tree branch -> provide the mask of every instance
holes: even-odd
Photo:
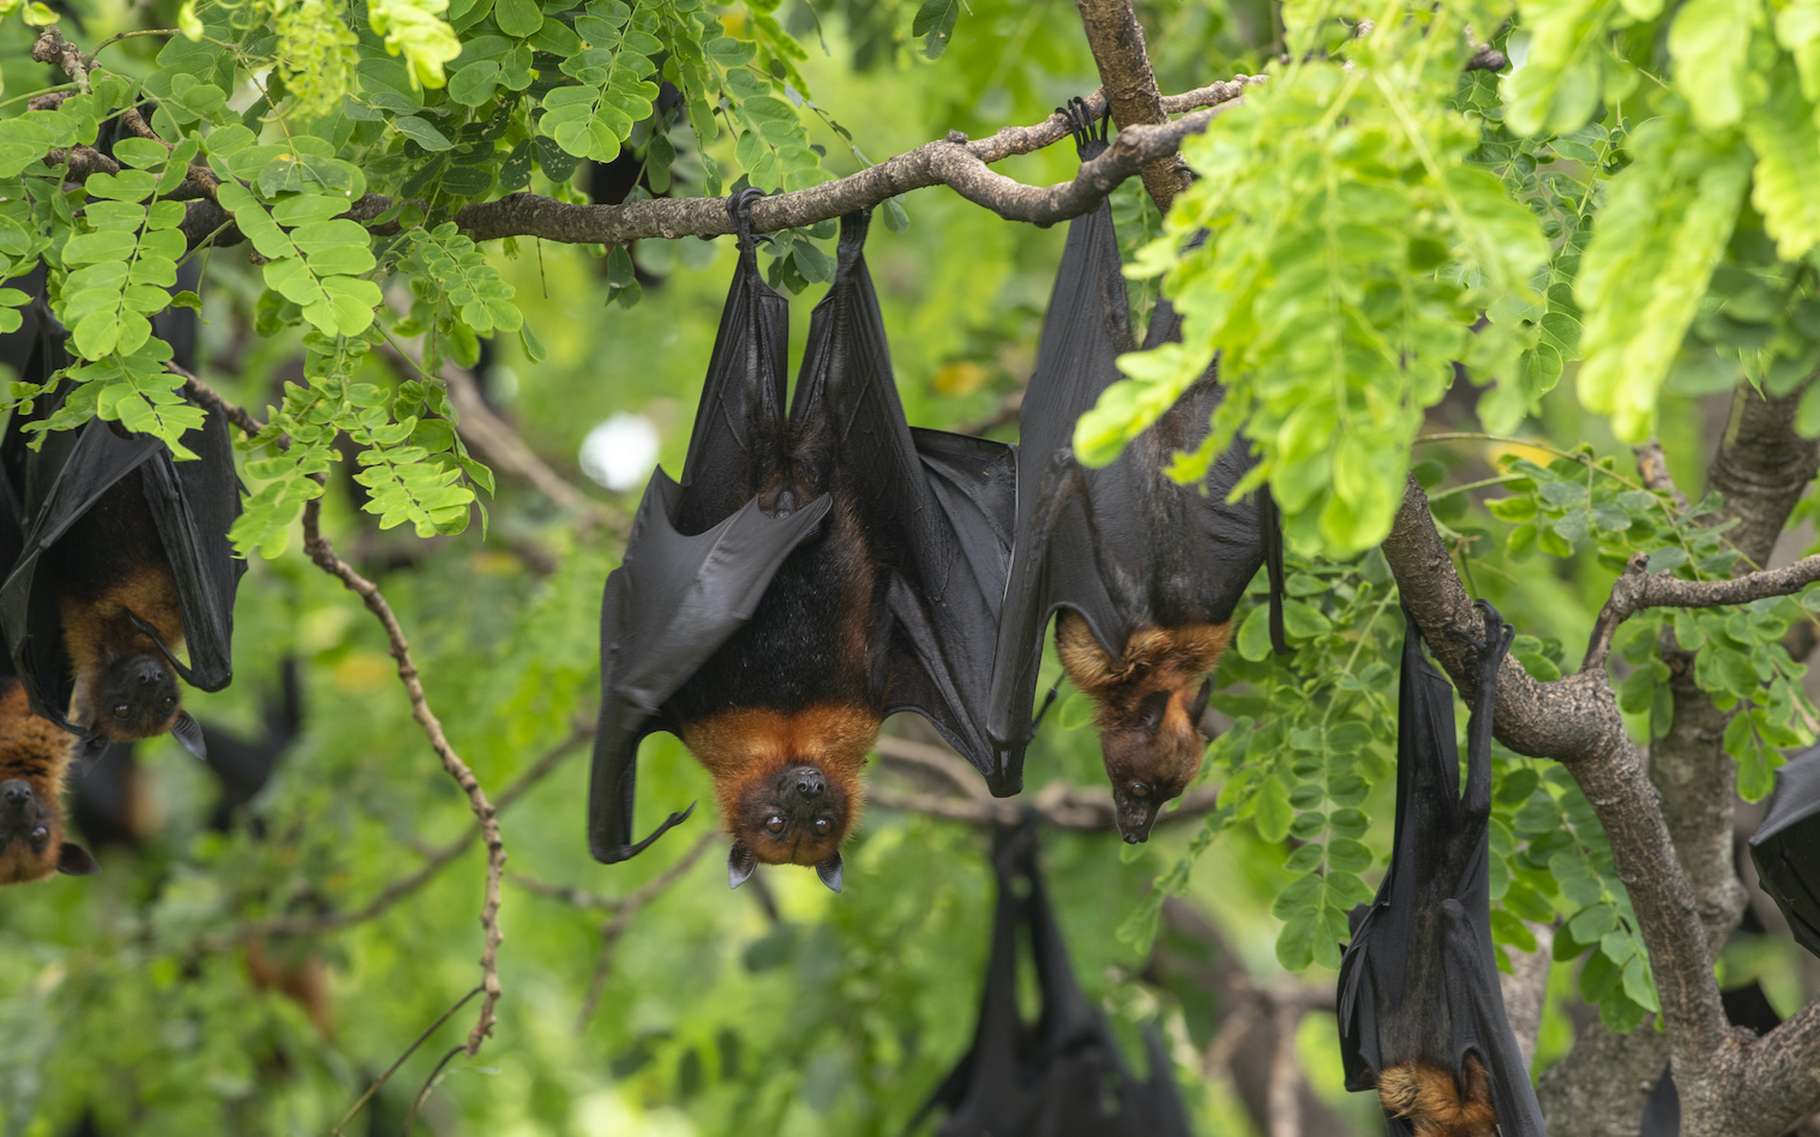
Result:
[[[1691,581],[1665,573],[1647,573],[1648,553],[1636,553],[1614,583],[1610,594],[1595,622],[1581,671],[1602,669],[1618,626],[1640,611],[1658,607],[1703,608],[1731,605],[1795,593],[1820,579],[1820,555],[1807,557],[1785,566],[1718,581]]]
[[[506,852],[498,825],[496,811],[473,772],[448,742],[440,721],[430,707],[405,635],[391,608],[375,584],[365,578],[339,558],[320,529],[320,498],[308,502],[303,515],[304,549],[318,567],[338,578],[346,588],[358,595],[383,627],[415,718],[446,771],[466,795],[486,846],[487,868],[480,922],[485,936],[481,960],[483,994],[478,1019],[466,1042],[467,1054],[475,1055],[493,1028],[501,989],[498,974],[498,950],[503,938],[498,917]]]
[[[1567,765],[1605,828],[1620,878],[1628,889],[1655,970],[1662,1009],[1678,1069],[1699,1070],[1715,1062],[1731,1038],[1712,973],[1712,955],[1700,924],[1692,884],[1676,853],[1641,754],[1626,734],[1608,679],[1601,673],[1580,673],[1548,684],[1533,680],[1516,660],[1507,657],[1499,676],[1494,725],[1495,737],[1518,753],[1559,759]],[[1475,687],[1471,663],[1481,649],[1482,624],[1443,547],[1420,486],[1411,478],[1393,528],[1382,547],[1404,597],[1436,659],[1468,697]]]
[[[953,795],[879,788],[868,792],[869,803],[876,808],[914,813],[979,826],[1014,825],[1025,813],[1034,811],[1045,823],[1063,830],[1094,833],[1116,831],[1116,812],[1110,793],[1053,782],[1027,800],[961,797]],[[1157,817],[1156,826],[1163,827],[1205,815],[1218,807],[1219,788],[1203,787],[1190,790]]]
[[[1167,121],[1163,101],[1146,49],[1145,37],[1130,0],[1076,0],[1084,30],[1102,82],[1102,90],[1121,133],[1133,126],[1159,124]],[[1181,158],[1172,151],[1145,164],[1141,170],[1144,186],[1161,211],[1167,212],[1176,194],[1187,184],[1190,176]]]

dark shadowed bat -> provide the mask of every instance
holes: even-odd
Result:
[[[723,821],[732,834],[729,879],[737,887],[759,862],[813,865],[830,888],[842,884],[840,846],[860,810],[860,770],[884,717],[908,709],[928,718],[953,747],[983,770],[990,764],[983,703],[1008,557],[1014,487],[1011,451],[998,443],[908,427],[895,387],[878,306],[862,254],[867,216],[843,218],[834,283],[813,314],[802,368],[787,411],[785,397],[787,305],[760,277],[746,194],[731,202],[740,236],[740,258],[724,309],[679,485],[660,470],[650,480],[621,565],[606,581],[602,611],[602,700],[590,787],[589,838],[593,856],[609,864],[635,855],[688,814],[675,812],[643,840],[633,830],[637,746],[653,730],[676,733],[713,777]]]
[[[95,418],[78,429],[47,431],[40,449],[29,448],[26,424],[52,415],[75,388],[67,381],[25,413],[15,412],[0,443],[0,459],[17,494],[24,533],[20,555],[0,586],[0,622],[12,659],[38,713],[82,735],[94,753],[111,741],[138,739],[169,731],[194,753],[203,753],[202,734],[181,704],[177,679],[206,691],[220,690],[231,680],[230,648],[234,594],[246,563],[233,555],[227,532],[241,509],[227,422],[214,414],[182,440],[198,458],[178,462],[161,441]],[[0,339],[0,358],[27,380],[43,383],[68,363],[65,333],[45,305],[41,277],[21,329]],[[172,309],[153,320],[159,334],[186,352],[194,353],[194,313]]]
[[[1265,488],[1229,503],[1230,492],[1255,463],[1244,440],[1235,440],[1197,484],[1179,484],[1164,471],[1174,453],[1198,447],[1223,396],[1213,367],[1109,466],[1090,470],[1074,461],[1071,446],[1076,421],[1120,375],[1115,359],[1133,348],[1128,305],[1110,207],[1105,204],[1072,221],[1042,331],[1036,367],[1021,408],[1015,549],[993,671],[989,728],[997,754],[989,779],[996,795],[1020,790],[1025,750],[1042,715],[1031,715],[1045,631],[1055,615],[1057,648],[1068,679],[1094,700],[1105,768],[1117,803],[1117,824],[1126,842],[1145,841],[1161,806],[1180,794],[1198,772],[1206,745],[1199,723],[1210,689],[1210,676],[1231,635],[1233,611],[1259,566],[1268,563],[1273,584],[1272,637],[1282,651],[1280,538],[1275,509]],[[1180,338],[1180,320],[1165,301],[1154,314],[1145,347]],[[1084,160],[1106,148],[1103,123],[1096,133],[1076,105],[1076,139]]]
[[[969,1050],[911,1122],[913,1131],[934,1111],[944,1113],[939,1137],[1189,1137],[1192,1131],[1171,1074],[1172,1064],[1153,1025],[1145,1033],[1149,1077],[1141,1082],[1128,1067],[1103,1015],[1078,985],[1038,865],[1034,822],[997,831],[992,857],[998,886],[992,938],[974,1037]],[[1042,1008],[1035,1022],[1026,1021],[1019,1007],[1020,941],[1027,937]]]
[[[1820,957],[1820,746],[1789,760],[1779,772],[1776,791],[1767,816],[1748,844],[1763,887],[1784,914],[1798,943]]]
[[[1373,903],[1353,914],[1353,938],[1342,959],[1338,988],[1340,1039],[1348,1089],[1377,1090],[1392,1137],[1544,1137],[1544,1124],[1520,1050],[1504,1009],[1490,928],[1488,836],[1491,804],[1491,733],[1498,670],[1513,633],[1490,606],[1480,602],[1486,636],[1477,664],[1468,734],[1466,785],[1462,794],[1451,685],[1426,659],[1414,617],[1407,618],[1400,684],[1396,815],[1391,864]]]

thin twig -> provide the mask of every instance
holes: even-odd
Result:
[[[1820,579],[1820,555],[1806,557],[1779,568],[1762,570],[1727,579],[1694,581],[1663,573],[1647,573],[1648,554],[1636,553],[1613,584],[1611,592],[1595,622],[1581,671],[1602,669],[1618,626],[1631,616],[1653,607],[1704,608],[1747,603],[1762,599],[1793,594]]]
[[[415,1125],[418,1114],[433,1090],[437,1081],[452,1060],[467,1048],[458,1045],[446,1052],[433,1068],[414,1099],[406,1117],[401,1133],[401,1137],[409,1137]]]
[[[716,833],[704,833],[678,861],[638,889],[613,902],[612,914],[603,924],[601,930],[601,945],[583,1004],[578,1012],[577,1028],[584,1027],[596,1012],[611,970],[618,943],[640,911],[666,892],[670,887],[683,877],[716,841]]]
[[[330,1137],[339,1137],[347,1126],[410,1057],[451,1018],[483,990],[477,985],[440,1014],[392,1063],[384,1072],[375,1079],[334,1126],[330,1132]]]
[[[384,630],[415,718],[448,774],[466,795],[486,846],[487,872],[480,921],[485,935],[481,959],[483,996],[477,1022],[467,1041],[467,1053],[475,1055],[492,1029],[501,989],[498,973],[498,950],[503,938],[498,917],[506,853],[494,807],[470,768],[450,745],[440,722],[429,705],[407,639],[390,606],[376,585],[339,558],[320,528],[320,498],[307,503],[303,514],[304,547],[311,560],[361,598]]]

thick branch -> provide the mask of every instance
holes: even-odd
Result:
[[[1134,126],[1167,122],[1163,101],[1147,52],[1145,37],[1130,0],[1077,0],[1084,30],[1102,81],[1102,90],[1110,106],[1111,114],[1121,131]],[[1190,175],[1181,159],[1172,152],[1147,163],[1141,171],[1145,188],[1161,210],[1167,212],[1177,192],[1187,184]]]
[[[881,809],[918,813],[928,816],[982,826],[1013,825],[1026,813],[1033,810],[1044,822],[1055,827],[1080,832],[1111,832],[1116,830],[1116,813],[1110,794],[1053,782],[1028,800],[977,798],[880,788],[867,794],[871,805]],[[1167,806],[1155,821],[1158,828],[1205,815],[1218,807],[1218,787],[1202,787],[1185,793],[1172,808]]]
[[[1507,657],[1499,677],[1494,726],[1497,739],[1520,753],[1566,762],[1601,821],[1614,854],[1619,877],[1627,886],[1655,971],[1663,1013],[1677,1064],[1693,1071],[1713,1062],[1730,1037],[1712,972],[1712,960],[1687,872],[1678,860],[1641,755],[1626,734],[1610,685],[1602,674],[1580,673],[1546,685],[1531,678],[1518,662]],[[1433,654],[1465,694],[1473,692],[1472,662],[1479,650],[1483,625],[1446,554],[1421,489],[1412,478],[1383,551]]]

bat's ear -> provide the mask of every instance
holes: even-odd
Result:
[[[203,732],[198,722],[186,711],[179,711],[169,731],[185,749],[198,759],[207,760],[207,750]]]
[[[838,849],[815,867],[819,878],[829,889],[838,894],[843,890],[843,859]]]
[[[744,843],[736,840],[730,850],[728,860],[728,876],[730,888],[736,889],[750,879],[756,868],[756,857]]]
[[[1155,734],[1160,728],[1165,716],[1172,693],[1166,690],[1149,693],[1138,704],[1138,723],[1147,734]]]
[[[82,876],[93,875],[99,871],[98,864],[90,853],[80,845],[66,841],[60,847],[57,871],[63,875]]]

